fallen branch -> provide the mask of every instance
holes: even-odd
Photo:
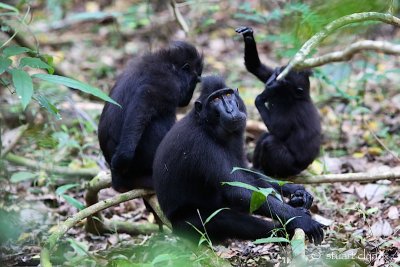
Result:
[[[99,212],[100,211],[110,207],[130,200],[135,198],[142,197],[153,194],[153,192],[146,190],[139,189],[141,190],[134,190],[114,196],[114,197],[101,201],[95,204],[80,211],[68,219],[60,225],[57,228],[50,236],[45,243],[40,255],[41,259],[41,265],[45,267],[52,266],[49,258],[50,254],[55,248],[58,240],[62,236],[71,228],[79,222],[88,217]]]
[[[160,228],[153,224],[148,224],[138,223],[134,224],[130,222],[129,223],[118,221],[114,221],[103,218],[100,212],[97,212],[87,217],[85,228],[87,232],[98,235],[106,233],[112,233],[116,232],[121,233],[126,233],[132,235],[145,234],[156,233]],[[111,187],[111,177],[109,172],[101,172],[87,184],[86,189],[87,189],[85,197],[86,204],[88,207],[98,203],[98,192],[103,189]],[[167,227],[172,228],[170,223],[161,210],[154,192],[149,191],[149,195],[142,196],[152,207],[156,214]]]
[[[394,171],[385,172],[357,173],[331,174],[320,175],[312,176],[299,176],[290,181],[294,183],[307,184],[333,183],[338,182],[372,182],[380,180],[396,180],[400,179],[400,170],[396,170]]]
[[[5,157],[6,160],[14,164],[24,166],[31,169],[38,170],[44,170],[44,171],[65,176],[90,178],[95,176],[99,172],[99,168],[94,168],[80,169],[74,170],[68,167],[54,166],[44,163],[39,162],[32,160],[10,153],[8,153]]]
[[[394,54],[400,55],[400,45],[390,44],[392,43],[381,41],[377,41],[365,40],[361,41],[352,44],[348,47],[342,51],[332,52],[316,58],[306,59],[302,62],[300,62],[296,65],[296,69],[303,69],[317,67],[328,63],[335,62],[347,61],[351,59],[355,54],[365,50],[371,50],[388,54],[396,55]]]
[[[362,13],[357,13],[345,16],[335,20],[324,27],[321,31],[317,33],[308,40],[301,48],[292,59],[284,70],[280,74],[277,78],[277,80],[281,80],[293,69],[300,69],[299,66],[300,63],[305,61],[306,58],[314,48],[318,46],[325,38],[338,29],[342,27],[350,24],[362,22],[367,21],[381,21],[393,25],[400,27],[400,19],[396,17],[389,14],[380,13],[376,12],[364,12]]]

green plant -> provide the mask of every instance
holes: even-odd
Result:
[[[29,5],[26,12],[23,16],[16,7],[4,3],[0,3],[0,16],[10,18],[7,20],[1,20],[2,24],[1,30],[13,34],[4,43],[0,44],[0,83],[11,91],[16,93],[20,100],[24,110],[33,99],[41,106],[60,120],[60,116],[58,110],[52,102],[46,97],[35,90],[35,83],[40,83],[47,82],[53,84],[61,85],[87,93],[114,104],[119,105],[99,89],[70,78],[58,75],[54,75],[54,68],[52,56],[40,53],[38,43],[34,49],[17,45],[10,45],[12,40],[18,35],[18,31],[7,24],[10,21],[14,23],[18,23],[27,28],[27,17],[30,10]],[[48,73],[43,73],[44,69]],[[43,70],[38,72],[38,69]]]

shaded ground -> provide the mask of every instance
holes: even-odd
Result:
[[[313,97],[320,110],[324,132],[324,142],[321,156],[309,169],[312,173],[379,172],[399,167],[400,137],[400,81],[398,57],[364,53],[349,63],[333,64],[317,69],[312,82]],[[312,264],[319,266],[324,262],[344,266],[346,259],[351,266],[386,266],[390,263],[400,265],[400,182],[381,181],[369,184],[350,183],[312,186],[306,186],[316,196],[312,211],[318,220],[328,225],[324,243],[318,247],[308,243],[307,254]],[[55,55],[57,65],[68,75],[108,91],[128,60],[138,53],[161,46],[169,39],[181,39],[183,34],[168,11],[161,11],[155,16],[147,16],[143,5],[139,5],[133,16],[142,20],[132,31],[126,25],[119,28],[104,21],[66,24],[60,29],[48,29],[44,7],[39,5],[34,9],[35,19],[31,26],[41,44],[41,52]],[[13,150],[15,154],[52,165],[67,166],[72,169],[98,166],[107,169],[98,147],[96,129],[102,103],[70,91],[42,84],[39,89],[57,103],[63,119],[58,122],[33,104],[28,109],[30,114],[23,114],[15,107],[19,100],[7,90],[2,91],[2,112],[6,130],[26,121],[34,123]],[[66,198],[55,194],[55,189],[64,184],[84,184],[84,179],[65,177],[42,171],[34,172],[35,177],[27,182],[9,183],[12,174],[26,169],[3,162],[4,179],[0,179],[0,257],[3,265],[37,265],[41,243],[58,224],[77,211]],[[110,234],[100,237],[87,234],[80,223],[68,232],[59,248],[58,262],[70,266],[93,264],[119,266],[133,262],[141,266],[164,266],[166,262],[174,262],[175,266],[188,266],[189,261],[194,266],[215,266],[204,252],[195,252],[180,240],[165,234],[133,237],[123,234]],[[264,86],[244,70],[243,63],[243,44],[233,29],[241,24],[253,25],[257,37],[276,32],[277,25],[273,23],[268,27],[231,16],[240,11],[228,4],[222,4],[218,9],[202,6],[197,9],[182,9],[194,29],[188,39],[201,49],[205,56],[205,74],[220,73],[226,78],[229,85],[238,87],[248,107],[250,120],[260,120],[253,106],[254,99]],[[271,266],[275,263],[284,264],[290,254],[287,248],[271,244],[255,245],[250,242],[233,241],[216,247],[216,254],[226,259],[234,266]],[[108,218],[137,222],[154,222],[154,218],[147,213],[140,199],[119,205],[103,213]],[[259,49],[263,62],[275,66],[287,63],[287,59],[278,58],[279,42],[259,41]],[[387,31],[385,27],[376,26],[367,34],[377,39],[400,40],[399,31]],[[65,194],[83,202],[82,185],[68,190]],[[105,6],[103,10],[122,11],[128,7],[122,1],[116,1],[114,6]],[[69,8],[71,13],[91,10],[89,5],[77,4]],[[250,153],[258,133],[247,133]],[[108,189],[101,192],[101,199],[115,195],[115,191]],[[349,43],[358,37],[343,35],[341,43]],[[340,50],[341,46],[332,44],[327,50]],[[171,257],[157,263],[159,254]]]

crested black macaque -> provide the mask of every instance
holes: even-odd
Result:
[[[237,91],[227,87],[223,79],[218,76],[202,77],[202,93],[195,103],[195,107],[181,120],[174,125],[161,142],[157,150],[153,166],[153,176],[155,188],[160,205],[167,218],[171,221],[174,233],[194,240],[199,237],[197,233],[190,224],[203,231],[202,218],[203,223],[212,213],[221,208],[229,208],[221,211],[205,225],[208,236],[215,241],[220,241],[230,238],[250,240],[268,236],[274,229],[282,227],[278,218],[285,222],[294,217],[285,228],[292,234],[295,228],[302,228],[310,240],[318,244],[323,240],[322,226],[317,222],[311,219],[309,212],[301,207],[293,207],[282,202],[274,196],[270,195],[267,200],[255,213],[270,217],[274,221],[268,221],[249,214],[249,206],[252,192],[243,188],[220,184],[226,182],[238,181],[260,187],[272,187],[269,183],[248,172],[237,172],[231,173],[233,167],[246,167],[244,148],[244,134],[246,122],[246,111],[245,106]]]
[[[286,178],[298,174],[302,171],[307,168],[318,155],[321,143],[321,126],[318,112],[311,99],[309,90],[310,86],[309,78],[311,71],[291,71],[283,80],[277,81],[276,78],[284,68],[271,69],[260,62],[255,41],[253,35],[253,30],[248,27],[239,27],[235,31],[243,35],[245,46],[244,53],[245,65],[248,71],[253,74],[265,84],[265,90],[256,98],[255,103],[263,121],[270,132],[265,133],[258,139],[254,153],[253,160],[253,167],[262,170],[265,174],[273,177]]]
[[[176,121],[176,108],[188,105],[192,97],[196,84],[200,81],[203,65],[203,57],[193,45],[182,41],[172,43],[169,47],[153,53],[148,53],[128,66],[124,72],[118,79],[110,94],[113,99],[121,104],[122,108],[112,104],[106,103],[101,115],[99,124],[98,135],[101,149],[107,162],[110,166],[112,177],[112,185],[115,190],[123,192],[136,188],[153,188],[152,177],[152,166],[155,153],[160,142]]]

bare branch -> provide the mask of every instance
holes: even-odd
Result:
[[[315,47],[317,47],[325,38],[338,29],[344,26],[355,23],[366,21],[381,21],[393,25],[400,27],[400,19],[396,17],[389,14],[380,13],[376,12],[365,12],[361,13],[357,13],[342,17],[326,25],[323,29],[308,40],[296,54],[287,66],[277,78],[277,80],[281,80],[289,73],[292,68],[297,69],[298,65],[305,60],[305,59]]]
[[[170,6],[177,21],[184,32],[187,33],[189,32],[189,28],[187,24],[179,10],[175,1],[176,0],[170,0]]]
[[[333,62],[347,61],[351,59],[355,54],[360,52],[364,50],[371,50],[387,54],[400,55],[400,45],[396,45],[385,41],[379,41],[366,40],[360,41],[352,44],[344,50],[330,53],[324,55],[319,57],[308,59],[303,60],[305,61],[297,63],[296,69],[312,68]]]

